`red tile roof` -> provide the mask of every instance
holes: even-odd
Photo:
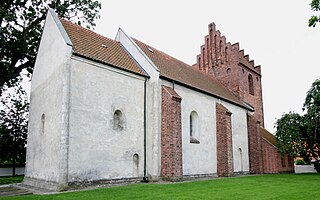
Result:
[[[261,136],[275,146],[276,146],[276,140],[275,136],[265,129],[261,127],[260,128],[260,132]]]
[[[105,37],[91,31],[64,19],[60,19],[60,20],[72,43],[73,50],[75,54],[100,62],[112,65],[116,67],[142,75],[147,76],[147,75],[138,65],[124,49],[119,42]],[[135,39],[134,40],[137,44],[156,66],[159,68],[161,76],[181,83],[204,92],[208,93],[217,97],[236,104],[248,109],[248,107],[223,86],[212,76],[204,73],[192,68],[191,66],[168,55],[139,41]]]
[[[226,88],[217,80],[211,75],[202,72],[198,70],[193,68],[189,65],[170,56],[152,47],[151,47],[136,39],[133,39],[136,43],[142,50],[159,69],[161,76],[181,83],[191,87],[213,95],[241,106],[247,108],[249,107],[242,102]]]
[[[116,67],[142,75],[147,75],[143,71],[135,62],[130,56],[121,46],[119,42],[113,40],[100,35],[64,19],[60,19],[60,20],[70,39],[73,45],[74,53],[96,61],[112,65]]]

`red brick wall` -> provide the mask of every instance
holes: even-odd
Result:
[[[219,30],[216,30],[215,24],[211,23],[208,27],[208,35],[204,39],[204,44],[200,48],[200,53],[197,57],[197,63],[193,65],[193,67],[207,73],[211,74],[221,82],[225,86],[236,95],[247,102],[255,108],[255,112],[256,118],[260,121],[260,125],[264,127],[263,103],[262,100],[261,73],[261,67],[255,65],[253,60],[250,60],[249,55],[245,55],[243,50],[240,50],[240,47],[238,43],[232,44],[226,41],[225,36],[222,36]],[[253,77],[254,95],[249,94],[249,88],[248,77],[250,73]]]
[[[254,174],[259,173],[263,173],[263,157],[261,149],[262,149],[262,138],[260,134],[260,124],[255,117],[247,113],[248,131],[249,153],[249,155],[250,173]]]
[[[294,172],[294,163],[293,159],[288,158],[291,156],[287,155],[285,155],[282,157],[278,152],[278,169],[279,173],[285,173]],[[282,163],[282,160],[284,162]],[[281,165],[283,164],[284,164],[285,165]]]
[[[232,176],[233,174],[233,157],[232,136],[231,116],[231,112],[228,111],[224,106],[220,104],[216,104],[216,125],[217,131],[216,135],[217,139],[217,172],[218,176]]]
[[[161,118],[162,122],[161,123],[161,175],[164,180],[176,180],[182,178],[183,173],[182,168],[182,142],[181,119],[181,97],[171,88],[166,86],[162,86],[162,100],[161,109],[162,113]]]
[[[279,172],[278,165],[278,152],[276,147],[265,139],[262,139],[262,143],[263,159],[263,173],[277,173]]]
[[[294,162],[292,158],[291,159],[289,155],[283,155],[285,156],[281,157],[280,153],[278,153],[277,147],[272,144],[263,138],[262,141],[263,161],[263,173],[289,173],[294,172]]]

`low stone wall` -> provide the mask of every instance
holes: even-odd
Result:
[[[294,165],[295,172],[296,174],[303,173],[315,173],[317,172],[314,167],[314,165]]]
[[[0,168],[0,176],[12,176],[12,170],[14,169],[10,168]],[[25,171],[25,167],[17,167],[15,170],[15,174],[18,175],[24,175]]]

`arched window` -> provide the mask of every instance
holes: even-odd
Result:
[[[252,95],[254,95],[254,91],[253,78],[251,74],[250,73],[248,77],[249,89],[249,93]]]
[[[231,68],[229,68],[226,70],[226,71],[228,75],[231,71]]]
[[[41,117],[41,126],[40,130],[41,134],[44,134],[45,126],[45,114],[43,113]]]
[[[120,130],[120,131],[124,129],[124,118],[122,112],[120,110],[116,110],[114,113],[114,119],[113,128],[116,130]]]
[[[190,143],[195,143],[199,144],[200,142],[195,138],[198,136],[199,120],[198,114],[194,111],[192,111],[190,115]]]

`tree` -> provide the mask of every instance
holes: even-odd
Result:
[[[285,114],[279,119],[277,120],[276,125],[277,130],[276,135],[279,152],[283,155],[288,153],[295,157],[299,156],[304,158],[305,162],[310,163],[310,157],[319,158],[318,151],[320,144],[320,79],[317,79],[312,85],[310,89],[307,94],[303,108],[307,113],[301,116],[299,114],[292,112]]]
[[[1,107],[4,108],[0,110],[0,162],[2,163],[6,161],[13,165],[13,177],[15,174],[15,167],[16,163],[25,164],[26,156],[26,144],[28,125],[28,115],[29,105],[27,95],[20,85],[15,87],[14,93],[9,93],[6,97],[1,99]]]
[[[317,26],[315,25],[320,22],[320,14],[319,16],[315,15],[314,15],[310,17],[309,21],[309,25],[311,28],[311,26],[313,27]],[[319,12],[320,10],[320,0],[312,0],[311,5],[310,3],[311,7],[311,10],[317,12]]]
[[[94,20],[100,17],[99,12],[101,5],[97,0],[17,0],[1,0],[0,3],[0,60],[0,96],[4,88],[5,83],[9,87],[13,86],[17,81],[20,73],[25,68],[30,74],[32,72],[37,52],[41,37],[41,33],[43,28],[44,22],[48,8],[52,8],[61,17],[86,26],[87,28],[91,28],[95,26]]]

